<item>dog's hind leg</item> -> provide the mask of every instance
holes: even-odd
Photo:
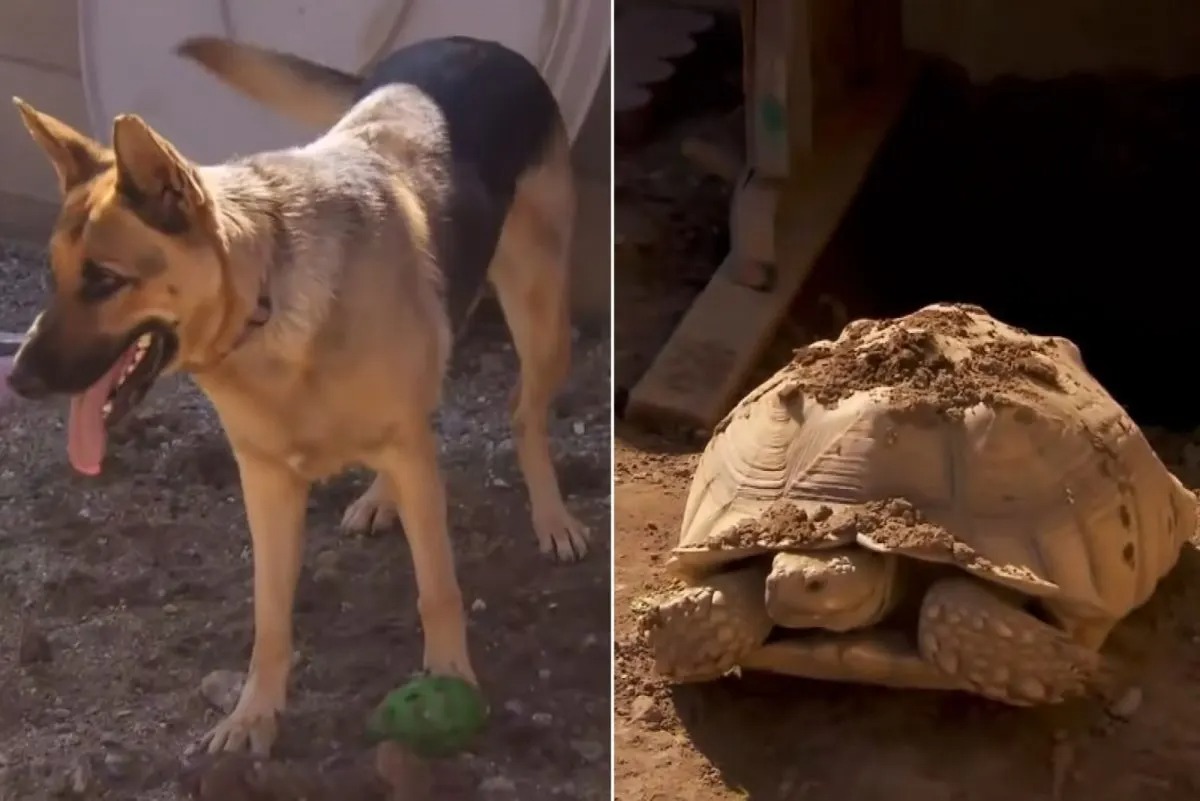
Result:
[[[552,553],[561,561],[572,561],[586,555],[589,537],[587,529],[570,514],[563,500],[551,454],[548,426],[551,403],[568,376],[570,360],[570,339],[568,270],[574,200],[569,152],[563,135],[550,149],[542,165],[527,173],[520,181],[489,274],[511,332],[520,362],[519,384],[513,400],[512,421],[518,461],[529,493],[533,525],[542,553]]]
[[[364,534],[380,532],[394,525],[398,518],[397,508],[391,497],[387,480],[381,475],[376,475],[368,489],[356,500],[347,507],[341,523],[341,530],[348,534]]]

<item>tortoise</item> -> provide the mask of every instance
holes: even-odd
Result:
[[[642,622],[659,672],[675,682],[709,681],[739,669],[894,687],[965,691],[1017,706],[1052,703],[1100,689],[1108,669],[1099,652],[1115,624],[1150,597],[1196,528],[1196,500],[1159,460],[1141,431],[1084,366],[1079,349],[1066,338],[1037,336],[999,321],[977,306],[935,303],[900,319],[852,321],[835,341],[820,341],[797,351],[793,361],[751,392],[715,428],[694,472],[677,545],[667,564],[688,586],[649,605]]]

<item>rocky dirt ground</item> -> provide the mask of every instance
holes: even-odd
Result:
[[[296,612],[298,659],[280,741],[270,766],[185,758],[190,745],[217,721],[219,713],[200,691],[206,675],[245,668],[252,636],[249,540],[233,462],[211,409],[189,381],[168,378],[120,429],[101,478],[74,476],[66,461],[62,406],[20,408],[7,415],[0,445],[0,800],[39,801],[53,797],[179,801],[201,791],[209,801],[385,798],[374,773],[364,725],[370,708],[421,665],[421,646],[410,560],[399,530],[360,540],[339,536],[336,527],[344,507],[364,486],[362,474],[339,479],[315,490],[310,506],[308,560]],[[507,425],[507,400],[517,361],[494,303],[485,305],[456,356],[440,424],[459,574],[468,605],[475,663],[493,711],[490,728],[470,754],[408,771],[398,798],[419,798],[422,784],[432,798],[603,799],[610,797],[610,546],[610,344],[607,330],[581,333],[575,342],[575,368],[552,425],[561,482],[573,509],[594,531],[594,551],[583,563],[558,567],[538,555]],[[8,246],[0,255],[0,330],[24,330],[43,294],[42,253]]]
[[[1154,599],[1115,632],[1107,649],[1131,668],[1138,690],[1110,710],[1086,702],[1045,710],[1014,710],[961,695],[909,692],[749,675],[700,686],[672,688],[657,678],[636,627],[637,598],[671,588],[661,565],[677,538],[680,515],[703,438],[659,435],[620,421],[615,454],[615,791],[622,801],[719,800],[996,801],[1011,799],[1193,799],[1200,789],[1200,604],[1200,551],[1189,547]],[[961,159],[938,175],[927,158],[895,170],[908,182],[869,190],[875,208],[858,210],[847,223],[752,382],[778,368],[798,344],[835,334],[846,317],[912,308],[934,300],[971,300],[1010,317],[1022,313],[1084,342],[1084,359],[1137,405],[1139,420],[1153,423],[1154,402],[1185,401],[1164,376],[1191,348],[1192,339],[1172,339],[1192,318],[1174,313],[1195,297],[1176,298],[1163,277],[1088,283],[1088,274],[1115,269],[1151,270],[1195,255],[1172,255],[1191,230],[1175,224],[1197,204],[1146,192],[1146,186],[1181,181],[1197,168],[1200,137],[1190,105],[1086,82],[1021,98],[1020,86],[1004,85],[989,102],[1001,115],[977,122],[975,148],[958,139],[946,115],[923,114],[907,126],[923,132],[929,151]],[[677,142],[692,127],[712,126],[712,113],[698,112],[643,148],[617,155],[631,186],[658,175],[657,196],[670,196],[670,214],[658,215],[632,191],[624,213],[641,210],[638,225],[657,232],[653,273],[637,261],[616,263],[618,318],[615,347],[619,387],[637,379],[703,281],[691,241],[719,240],[726,213],[719,192],[678,154]],[[1177,403],[1161,414],[1172,428],[1146,427],[1154,445],[1188,487],[1200,488],[1200,433],[1179,422]],[[1119,336],[1129,349],[1150,341],[1143,357],[1103,356]],[[1113,293],[1144,292],[1158,298],[1154,306],[1125,302]],[[968,117],[983,101],[942,98]],[[1057,266],[1048,283],[1035,290],[1031,274]],[[1140,227],[1113,225],[1123,212]],[[661,182],[676,174],[674,195]],[[997,120],[1022,118],[1007,130]],[[677,237],[678,227],[691,227],[691,237]],[[642,321],[631,335],[625,320]]]

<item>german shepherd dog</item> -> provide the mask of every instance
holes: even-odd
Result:
[[[555,99],[535,66],[500,44],[452,36],[402,47],[363,79],[291,55],[215,38],[187,39],[176,50],[239,91],[293,118],[328,129],[310,144],[207,166],[195,165],[135,114],[115,118],[110,149],[15,98],[24,122],[57,171],[64,201],[49,244],[53,293],[27,333],[8,378],[11,389],[24,398],[70,395],[68,453],[76,471],[100,472],[108,427],[130,412],[162,373],[185,370],[212,400],[236,459],[253,546],[254,641],[247,679],[234,711],[203,738],[210,750],[270,751],[284,706],[292,651],[292,614],[310,485],[356,464],[375,471],[374,483],[344,514],[344,529],[377,529],[399,517],[411,546],[427,671],[476,681],[466,642],[465,617],[447,525],[447,508],[432,421],[454,339],[489,283],[497,295],[520,358],[520,379],[512,400],[514,439],[540,549],[568,562],[586,554],[589,533],[564,506],[550,452],[547,415],[569,365],[568,258],[575,202],[568,141]]]

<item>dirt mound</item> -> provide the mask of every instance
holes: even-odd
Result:
[[[711,550],[768,548],[779,549],[828,546],[848,543],[852,538],[843,537],[844,532],[827,524],[833,512],[829,506],[822,505],[811,513],[789,501],[778,501],[770,506],[762,515],[746,519],[713,537],[704,544]]]
[[[854,543],[861,534],[883,548],[934,561],[960,565],[966,569],[998,572],[1032,581],[1037,580],[1027,568],[1017,565],[996,566],[941,526],[926,520],[919,509],[905,498],[885,498],[834,511],[824,504],[810,513],[788,501],[778,501],[759,517],[745,520],[705,543],[710,550],[766,548],[776,550],[830,547]]]
[[[795,350],[792,363],[800,388],[828,407],[857,392],[887,387],[898,410],[932,410],[950,415],[980,403],[995,403],[1031,382],[1063,390],[1054,361],[1056,355],[1048,339],[1035,337],[1023,330],[998,323],[981,308],[967,305],[947,305],[924,308],[910,315],[885,321],[862,320],[849,324],[836,341],[817,343]],[[967,355],[955,357],[955,350]]]

